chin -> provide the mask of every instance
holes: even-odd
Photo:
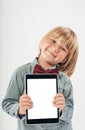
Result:
[[[55,66],[56,64],[52,62],[48,61],[46,62],[51,66]]]

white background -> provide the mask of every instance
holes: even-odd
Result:
[[[0,0],[0,104],[2,100],[5,95],[8,84],[11,76],[13,72],[17,67],[21,65],[32,61],[37,54],[38,52],[38,45],[42,37],[50,30],[56,26],[67,26],[73,29],[77,34],[79,42],[79,56],[75,72],[71,78],[74,88],[74,96],[75,106],[73,120],[72,118],[73,124],[73,129],[76,130],[85,130],[85,123],[84,119],[85,115],[85,101],[84,103],[85,95],[85,74],[84,76],[85,70],[85,55],[85,48],[84,50],[85,44],[85,0]],[[17,126],[17,119],[14,118],[8,115],[4,112],[2,110],[0,105],[0,130],[16,130]]]

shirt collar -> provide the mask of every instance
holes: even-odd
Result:
[[[38,61],[38,57],[37,57],[33,60],[32,65],[34,70],[35,65],[38,64],[39,64]],[[54,69],[56,68],[56,64],[55,66],[48,68],[45,70],[51,69],[49,70]]]

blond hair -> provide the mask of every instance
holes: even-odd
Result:
[[[73,74],[76,64],[78,57],[78,40],[76,35],[74,31],[67,27],[64,27],[61,26],[57,27],[53,29],[44,36],[41,40],[39,46],[39,53],[38,57],[40,54],[40,49],[42,45],[49,37],[53,37],[57,39],[62,39],[62,41],[66,46],[68,50],[68,53],[66,57],[63,61],[62,63],[59,63],[56,65],[59,70],[65,73],[69,76],[71,76]]]

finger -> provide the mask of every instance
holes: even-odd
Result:
[[[54,107],[59,108],[59,111],[63,110],[64,106],[62,105],[54,105]]]
[[[31,99],[29,95],[27,94],[25,94],[20,97],[21,99],[24,98],[22,99],[27,98]]]
[[[22,97],[21,95],[19,102],[28,102],[33,103],[30,97],[25,95],[23,95]]]
[[[55,104],[54,106],[58,108],[62,108],[63,106],[63,104]]]
[[[29,109],[30,109],[34,106],[33,105],[29,103],[25,103],[25,101],[23,104],[19,104],[19,107],[24,110]]]
[[[26,106],[22,107],[24,110],[25,111],[32,108],[31,106]]]
[[[18,105],[23,107],[26,106],[33,107],[33,103],[27,102],[22,102]]]
[[[33,104],[32,104],[28,102],[24,102],[20,105],[23,106],[28,106],[33,107]]]
[[[54,99],[59,97],[63,97],[63,94],[61,93],[59,93],[55,95],[54,98]]]
[[[61,102],[65,103],[65,99],[63,98],[57,98],[53,100],[53,104],[60,102]]]
[[[25,99],[20,99],[20,103],[27,102],[32,103],[33,105],[33,101],[27,98],[23,98]]]
[[[53,105],[64,105],[64,102],[62,101],[57,102],[53,103]]]

